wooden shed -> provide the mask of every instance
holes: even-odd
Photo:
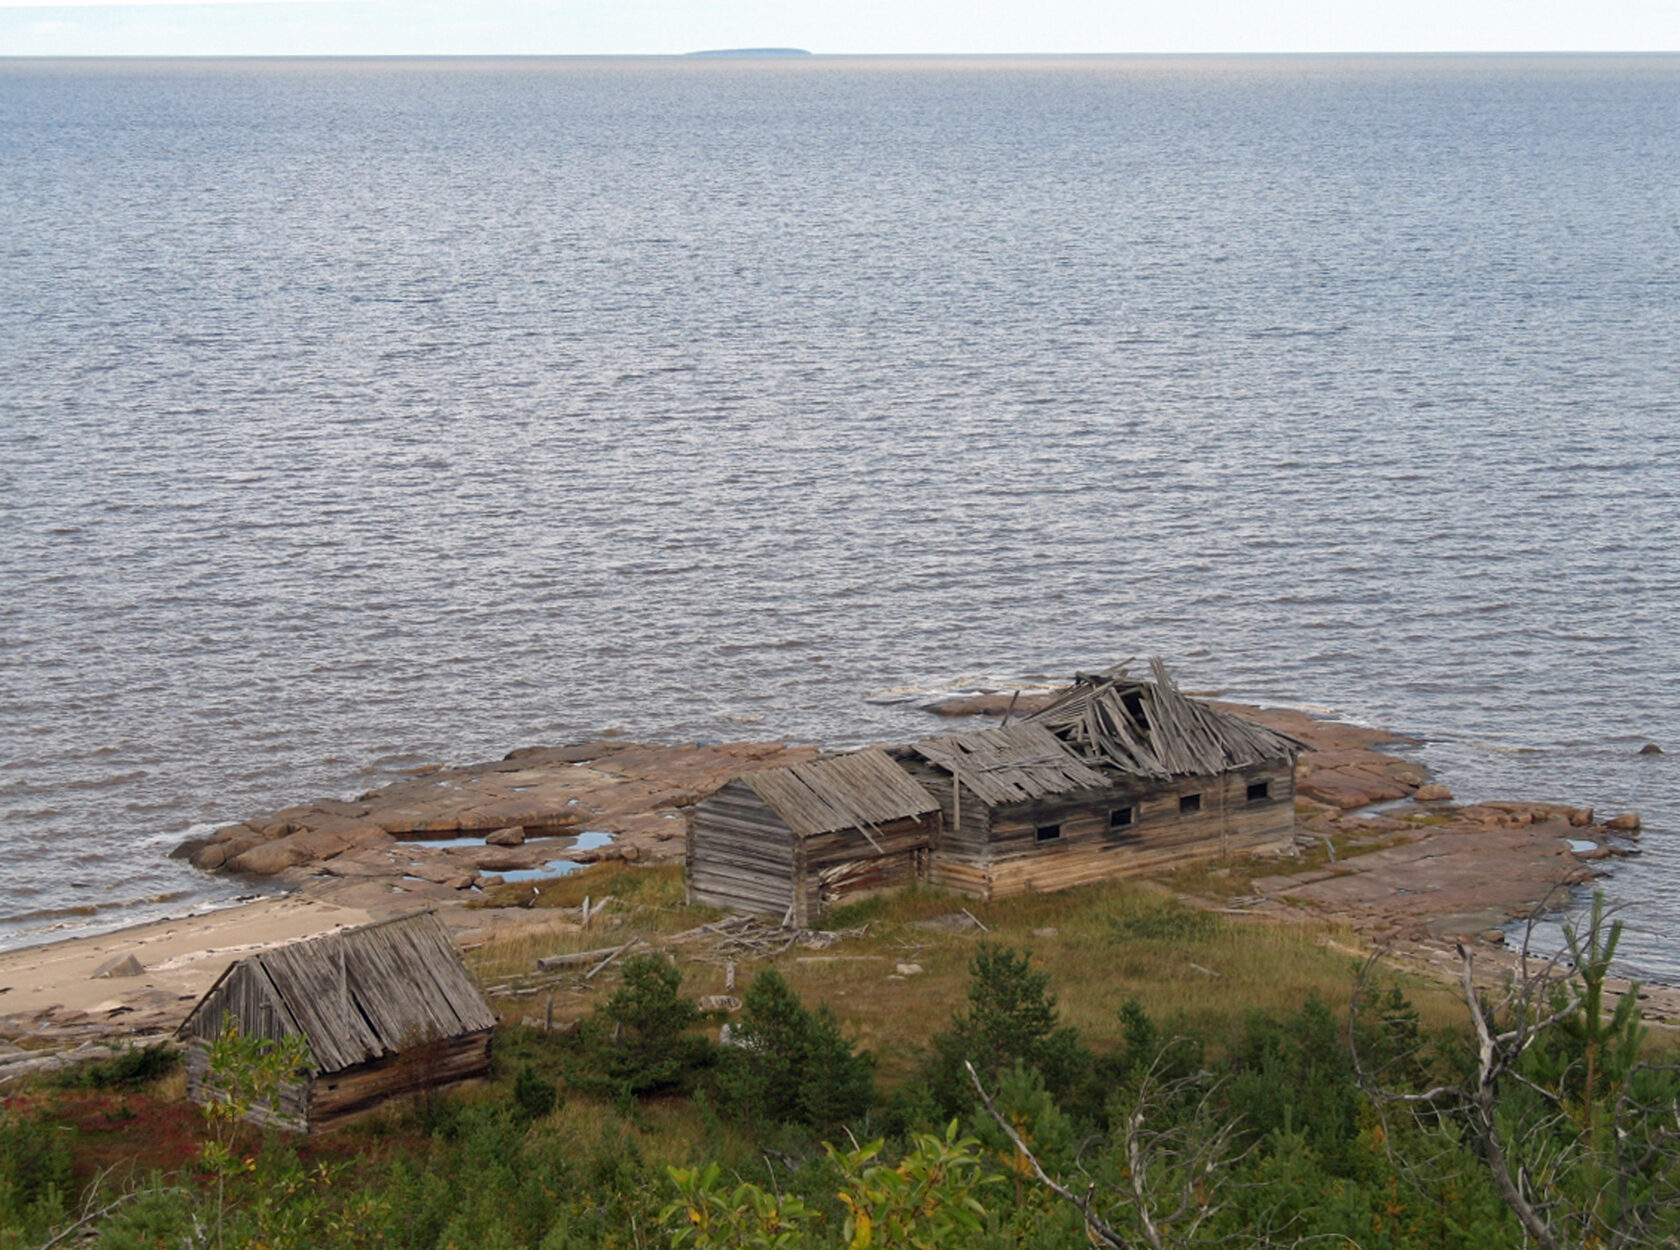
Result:
[[[801,926],[811,923],[830,903],[865,891],[907,884],[922,876],[939,826],[939,803],[878,748],[744,774],[694,806],[687,831],[687,882],[692,901],[777,916]]]
[[[494,1015],[460,959],[446,926],[429,911],[285,945],[246,957],[230,966],[195,1007],[177,1034],[185,1040],[189,1098],[205,1100],[211,1048],[230,1018],[244,1035],[271,1039],[302,1038],[310,1054],[308,1068],[282,1090],[276,1105],[254,1108],[252,1120],[313,1133],[328,1129],[392,1096],[440,1087],[488,1073]]]
[[[1183,695],[1158,660],[1151,680],[1131,680],[1122,668],[1077,679],[1067,695],[1020,724],[971,733],[923,738],[904,753],[904,766],[941,804],[945,821],[929,865],[930,881],[984,898],[1073,886],[1102,878],[1132,875],[1171,865],[1284,844],[1293,834],[1294,760],[1303,743]]]

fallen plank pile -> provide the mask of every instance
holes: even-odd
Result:
[[[513,981],[489,987],[485,992],[491,996],[524,997],[556,988],[569,981],[577,991],[587,991],[597,977],[630,953],[681,949],[688,960],[726,966],[757,959],[772,959],[795,947],[821,951],[844,940],[866,937],[868,925],[839,930],[814,930],[789,927],[748,916],[732,916],[658,939],[636,936],[621,944],[539,957],[535,962],[535,973],[548,974],[532,981],[520,976]]]

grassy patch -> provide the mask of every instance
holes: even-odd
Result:
[[[878,1082],[887,1091],[917,1073],[927,1043],[966,1003],[970,963],[982,940],[1031,951],[1035,966],[1047,972],[1065,1022],[1078,1027],[1086,1043],[1099,1050],[1120,1045],[1119,1007],[1136,997],[1157,1020],[1175,1020],[1214,1039],[1231,1034],[1249,1011],[1293,1013],[1312,992],[1333,1006],[1348,1003],[1364,943],[1350,929],[1321,922],[1277,923],[1226,916],[1181,902],[1173,894],[1219,866],[1203,865],[1173,875],[1170,890],[1151,882],[1111,881],[1051,894],[1027,894],[988,903],[921,885],[855,901],[823,917],[827,930],[868,926],[867,934],[819,951],[795,946],[769,960],[742,959],[737,966],[737,995],[760,967],[775,966],[807,1006],[831,1006],[845,1033],[876,1055]],[[725,967],[704,945],[673,945],[660,939],[718,916],[712,909],[680,906],[680,869],[613,866],[585,891],[573,883],[567,895],[662,900],[615,910],[602,927],[534,935],[488,945],[469,956],[481,978],[515,977],[540,986],[538,992],[500,1005],[512,1017],[545,1017],[553,994],[553,1018],[560,1026],[589,1014],[617,982],[614,968],[585,984],[580,969],[557,977],[538,977],[534,961],[541,955],[614,946],[635,937],[671,953],[683,975],[681,992],[695,996],[725,993]],[[1418,980],[1407,986],[1428,1023],[1456,1023],[1462,1015],[1449,990]],[[1235,864],[1219,882],[1300,869],[1312,860]],[[916,923],[966,911],[986,927],[955,933]],[[641,891],[629,887],[639,873],[654,879]],[[900,976],[899,964],[915,964],[921,972]]]
[[[641,867],[620,860],[606,860],[550,880],[513,882],[494,888],[472,906],[480,907],[528,906],[546,909],[579,907],[587,896],[596,902],[609,896],[627,903],[661,907],[682,906],[686,897],[680,863]]]

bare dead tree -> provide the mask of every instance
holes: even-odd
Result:
[[[1223,1208],[1224,1180],[1249,1152],[1239,1144],[1236,1122],[1222,1115],[1214,1098],[1219,1089],[1192,1078],[1166,1080],[1160,1075],[1165,1048],[1150,1066],[1113,1127],[1113,1165],[1083,1177],[1083,1193],[1049,1174],[982,1084],[971,1063],[964,1064],[985,1111],[1004,1132],[1041,1184],[1079,1211],[1092,1239],[1116,1250],[1145,1246],[1154,1250],[1208,1243],[1206,1229]],[[1138,1230],[1130,1237],[1097,1211],[1099,1195],[1107,1205],[1129,1210]],[[1171,1109],[1188,1101],[1187,1094],[1196,1098],[1189,1114],[1172,1115]],[[1252,1231],[1242,1235],[1246,1245],[1261,1244]]]
[[[1602,994],[1622,926],[1608,919],[1602,896],[1596,894],[1586,928],[1565,924],[1565,948],[1543,959],[1532,955],[1532,919],[1515,965],[1491,992],[1477,985],[1475,952],[1460,943],[1458,986],[1471,1030],[1468,1077],[1413,1089],[1394,1088],[1362,1043],[1360,1024],[1383,952],[1371,956],[1355,984],[1351,1042],[1358,1081],[1380,1111],[1406,1110],[1430,1137],[1467,1132],[1501,1198],[1519,1221],[1527,1238],[1543,1250],[1673,1244],[1680,1187],[1680,1087],[1676,1065],[1652,1064],[1638,1058],[1644,1032],[1638,1021],[1637,986],[1631,987],[1606,1021]],[[1530,1058],[1538,1046],[1564,1040],[1564,1035],[1583,1052],[1565,1072],[1539,1076]]]

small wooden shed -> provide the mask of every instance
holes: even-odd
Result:
[[[693,901],[744,911],[775,915],[803,927],[836,901],[866,891],[907,884],[922,876],[939,826],[939,803],[877,747],[742,775],[694,806],[688,826],[686,863],[689,896]]]
[[[244,1035],[271,1039],[302,1038],[310,1053],[308,1069],[282,1090],[276,1105],[254,1108],[250,1119],[296,1130],[317,1132],[329,1129],[391,1097],[487,1075],[494,1015],[461,961],[448,930],[435,914],[428,912],[380,922],[281,946],[246,957],[230,966],[195,1007],[177,1034],[185,1041],[189,1098],[205,1100],[211,1048],[230,1018]]]
[[[1303,743],[1183,695],[1157,659],[1151,680],[1130,679],[1122,668],[1076,679],[1068,694],[1021,724],[966,734],[929,737],[904,752],[904,767],[941,802],[944,828],[930,859],[930,881],[984,898],[1068,887],[1099,879],[1143,873],[1164,866],[1284,844],[1293,834],[1294,760]]]

